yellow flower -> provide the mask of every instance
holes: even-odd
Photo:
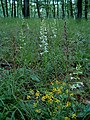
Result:
[[[66,107],[68,107],[72,104],[68,101],[67,100]]]
[[[35,112],[40,113],[41,111],[41,109],[36,109]]]
[[[65,120],[70,120],[70,118],[69,117],[65,117]]]
[[[45,101],[46,97],[47,96],[42,96],[41,100],[42,98],[42,101]]]
[[[38,90],[35,94],[36,97],[38,98],[40,96],[40,92]]]
[[[49,92],[50,95],[53,96],[53,92]]]
[[[28,100],[31,98],[28,94],[27,99]]]
[[[55,92],[58,90],[54,87],[52,91]]]
[[[68,88],[65,92],[66,92],[67,95],[69,91],[68,92]]]
[[[59,82],[60,81],[56,80],[56,84],[59,84]]]
[[[34,90],[30,89],[29,91],[31,95],[34,95]]]
[[[76,119],[76,114],[74,114],[76,113],[72,114],[72,118]]]
[[[64,82],[61,84],[64,86],[67,84]]]
[[[46,93],[46,98],[50,99],[53,98],[53,95],[47,95]]]
[[[47,94],[45,96],[46,99],[51,97]]]
[[[50,99],[49,98],[48,103],[52,103],[53,101],[54,100]]]
[[[55,83],[51,82],[50,84],[53,85]]]
[[[56,98],[55,97],[55,102],[58,103],[60,102],[60,100]]]
[[[34,103],[33,106],[34,108],[37,107],[37,103]]]
[[[57,91],[58,94],[61,94],[62,93],[61,88],[58,88]]]
[[[70,96],[74,96],[73,92],[72,94],[71,92]]]
[[[58,111],[56,107],[54,110],[54,113],[57,113]]]
[[[59,106],[58,104],[57,109],[60,109],[60,105]]]

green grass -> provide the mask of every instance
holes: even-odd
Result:
[[[90,29],[89,24],[90,26],[90,21],[85,21],[83,20],[79,22],[72,20],[66,20],[66,27],[65,25],[65,21],[56,19],[44,20],[43,19],[42,23],[40,19],[11,19],[0,19],[0,65],[1,63],[0,71],[1,75],[0,76],[0,120],[58,120],[85,119],[89,119],[90,113],[90,104],[85,104],[82,99],[86,100],[90,94],[90,69],[89,71],[90,65],[90,37],[89,33]],[[76,82],[83,82],[85,86],[83,89],[77,90],[71,90],[70,87]],[[45,42],[41,42],[44,38]],[[47,51],[49,52],[45,52],[45,48]],[[73,78],[71,81],[71,76]]]

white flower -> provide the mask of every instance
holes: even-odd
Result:
[[[42,40],[41,43],[46,43],[45,40]]]
[[[26,43],[23,44],[26,45]]]
[[[47,45],[48,47],[47,38],[48,40],[47,35],[47,29],[44,19],[41,24],[40,31],[40,37],[39,37],[41,41],[41,44],[39,45],[42,49],[44,51],[39,54],[42,55],[47,52],[48,52],[48,50]]]
[[[45,43],[45,46],[48,46],[48,43]]]
[[[49,50],[45,50],[44,53],[47,53],[48,51]]]
[[[56,35],[53,36],[56,38]]]
[[[72,76],[72,73],[70,73],[70,76]]]
[[[20,48],[21,49],[22,49],[21,45]]]
[[[39,44],[40,48],[41,47],[43,46]]]
[[[43,52],[39,54],[42,56],[43,54]]]
[[[44,37],[47,42],[47,36],[44,36]]]
[[[79,88],[79,89],[83,87],[84,87],[84,86],[83,82],[78,82],[74,83],[71,87],[72,90]]]
[[[29,31],[29,24],[27,22],[27,28]]]
[[[69,78],[72,80],[75,78],[73,77]]]
[[[41,36],[43,34],[41,30],[40,32]]]

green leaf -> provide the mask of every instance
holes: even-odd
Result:
[[[31,79],[36,82],[40,82],[39,78],[34,74],[30,76]]]
[[[2,119],[3,113],[0,112],[0,120]]]
[[[6,120],[13,120],[11,118],[7,117],[6,116]]]

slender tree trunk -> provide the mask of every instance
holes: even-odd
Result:
[[[12,0],[8,0],[8,16],[12,17],[11,16],[10,12],[11,14],[11,6],[12,6],[10,1]]]
[[[70,16],[73,17],[73,11],[72,4],[72,0],[70,0]]]
[[[1,0],[1,2],[3,13],[4,18],[5,16],[5,11],[4,7],[3,0]]]
[[[85,0],[85,18],[87,21],[88,9],[88,0]]]
[[[82,18],[82,0],[78,0],[77,3],[77,11],[78,9],[77,14],[77,18],[80,19]]]
[[[17,1],[17,17],[19,17],[19,7],[20,1]]]
[[[12,1],[12,6],[11,17],[13,17],[13,6],[14,6]]]
[[[41,16],[40,11],[39,2],[40,1],[36,0],[37,10],[39,19]]]
[[[29,5],[29,0],[24,0],[24,17],[28,18],[30,16]]]
[[[58,0],[57,1],[57,18],[59,18],[59,7]]]
[[[8,18],[8,7],[7,0],[5,0],[6,8],[6,14]]]
[[[55,7],[54,0],[53,1],[53,16],[55,19]]]
[[[62,18],[65,18],[65,14],[64,5],[64,0],[62,0]]]
[[[49,7],[48,0],[45,0],[45,5],[46,13],[47,19],[49,16]]]
[[[46,8],[46,15],[48,19],[49,16],[49,5],[47,5]]]
[[[16,7],[15,0],[14,1],[14,17],[16,17]]]

